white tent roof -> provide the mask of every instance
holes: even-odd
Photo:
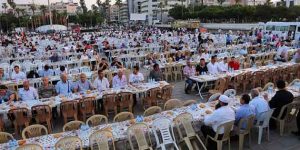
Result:
[[[53,24],[51,28],[51,25],[47,25],[41,26],[37,28],[36,27],[36,31],[41,32],[47,32],[49,30],[62,31],[67,30],[67,27],[63,25],[59,25],[55,24],[54,26]]]

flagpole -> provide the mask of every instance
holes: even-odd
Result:
[[[52,28],[52,14],[50,4],[50,0],[48,0],[48,7],[49,11],[50,25],[51,30]]]

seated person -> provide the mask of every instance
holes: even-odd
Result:
[[[150,79],[154,79],[156,81],[161,81],[162,79],[163,74],[162,73],[160,69],[158,64],[154,64],[153,66],[153,70],[150,71],[149,77]]]
[[[255,115],[255,111],[253,107],[249,105],[250,100],[250,96],[247,94],[243,94],[240,100],[240,104],[241,104],[240,108],[236,110],[235,123],[237,126],[238,124],[241,119],[249,117],[251,115]],[[247,127],[246,126],[246,124],[243,124],[243,128]]]
[[[298,48],[297,51],[293,57],[293,58],[296,63],[300,63],[300,48]]]
[[[47,65],[45,65],[43,70],[40,70],[39,75],[41,77],[53,76],[53,74],[54,74],[52,69],[50,69],[49,65],[45,64]]]
[[[121,69],[120,68],[117,74],[117,75],[114,76],[112,82],[112,87],[115,88],[124,88],[127,84],[127,80],[125,75],[123,74],[123,70]]]
[[[102,58],[100,63],[99,64],[99,70],[104,70],[108,69],[108,64],[105,58]]]
[[[66,70],[65,66],[60,66],[59,70],[56,71],[56,75],[60,75],[64,73],[67,73],[67,68]]]
[[[98,70],[98,76],[94,81],[93,86],[100,92],[104,91],[110,87],[108,79],[104,76],[104,74],[102,70]]]
[[[190,79],[190,77],[195,76],[196,71],[194,66],[192,66],[190,60],[189,61],[188,59],[186,64],[188,64],[184,67],[183,72],[183,73],[186,78],[186,83],[188,84],[185,90],[185,92],[186,94],[190,93],[191,90],[193,86],[194,82],[194,81]]]
[[[27,80],[26,79],[23,83],[23,88],[20,88],[18,94],[20,99],[23,101],[38,100],[39,98],[37,90],[33,87],[31,87],[29,81]]]
[[[144,77],[142,73],[139,72],[139,67],[138,66],[134,66],[133,72],[134,73],[130,74],[129,78],[129,82],[130,84],[135,83],[139,83],[144,81]]]
[[[74,91],[77,92],[84,92],[88,90],[93,90],[94,88],[91,82],[88,80],[87,79],[86,75],[83,73],[81,73],[80,76],[80,80],[78,80],[75,84]]]
[[[71,81],[68,81],[68,77],[67,74],[64,73],[60,75],[61,80],[57,82],[57,83],[55,87],[56,91],[57,94],[62,95],[67,95],[73,92],[72,91],[73,86],[72,88],[73,85]]]
[[[55,96],[56,96],[56,92],[54,87],[53,85],[49,83],[49,79],[46,75],[46,77],[43,77],[42,80],[42,84],[38,89],[39,97],[42,98],[49,98]]]
[[[292,103],[294,98],[293,94],[285,89],[285,81],[281,80],[278,80],[276,84],[278,89],[278,91],[276,93],[269,102],[269,105],[271,109],[274,108],[276,108],[275,109],[272,115],[273,117],[277,117],[278,116],[280,112],[282,107],[287,104]],[[271,117],[270,124],[270,128],[276,128],[276,122]],[[284,113],[283,115],[285,115]]]
[[[11,79],[14,80],[22,80],[26,79],[26,74],[25,73],[20,71],[20,67],[17,65],[15,66],[14,67],[14,71],[12,72]]]
[[[228,72],[228,68],[227,57],[225,57],[222,59],[224,60],[218,63],[218,68],[219,72],[223,72],[224,73]]]
[[[256,118],[259,118],[262,113],[268,111],[270,108],[268,102],[261,96],[260,95],[258,89],[252,89],[251,91],[251,95],[252,99],[249,104],[249,105],[253,107],[255,111]]]
[[[34,70],[33,70],[29,71],[29,72],[27,76],[28,79],[37,78],[39,78],[40,77],[38,73]]]
[[[201,128],[202,133],[205,138],[209,135],[209,136],[214,137],[217,131],[218,126],[219,126],[224,123],[227,122],[235,120],[235,114],[234,110],[227,104],[230,102],[230,98],[225,95],[221,95],[219,98],[219,104],[217,105],[221,106],[218,108],[210,115],[205,116],[204,120],[204,124]],[[213,141],[209,139],[207,148],[208,150],[217,149],[217,144]],[[221,129],[221,134],[223,134],[224,133],[224,129]]]
[[[234,55],[232,58],[231,56],[231,59],[228,64],[228,67],[233,69],[234,70],[238,70],[240,66],[239,62],[236,60],[235,59]]]
[[[3,102],[1,103],[6,102],[11,103],[11,102],[16,100],[16,95],[13,91],[9,90],[8,89],[5,85],[0,85],[0,100]]]
[[[219,73],[218,67],[217,56],[212,56],[211,59],[211,63],[210,61],[207,65],[209,75],[210,74],[214,74],[214,75]]]
[[[196,74],[198,75],[202,75],[204,72],[206,74],[208,71],[208,67],[207,69],[206,63],[204,58],[201,58],[200,61],[199,65],[196,66]]]
[[[114,59],[113,57],[113,62],[111,63],[111,67],[112,67],[116,66],[118,69],[123,68],[123,66],[121,62],[117,60],[119,59],[116,57]]]
[[[9,76],[5,73],[3,68],[0,68],[0,81],[4,81],[9,80]]]

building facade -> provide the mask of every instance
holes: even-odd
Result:
[[[78,7],[78,3],[75,3],[71,1],[67,2],[66,2],[60,1],[62,2],[51,3],[51,10],[55,10],[54,9],[58,12],[61,13],[66,12],[68,14],[73,15],[71,14],[76,14],[77,11],[79,6]]]

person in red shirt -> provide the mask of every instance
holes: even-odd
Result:
[[[240,66],[239,62],[236,60],[235,61],[235,57],[231,57],[231,59],[229,63],[228,64],[229,67],[235,69],[233,70],[238,70]]]

